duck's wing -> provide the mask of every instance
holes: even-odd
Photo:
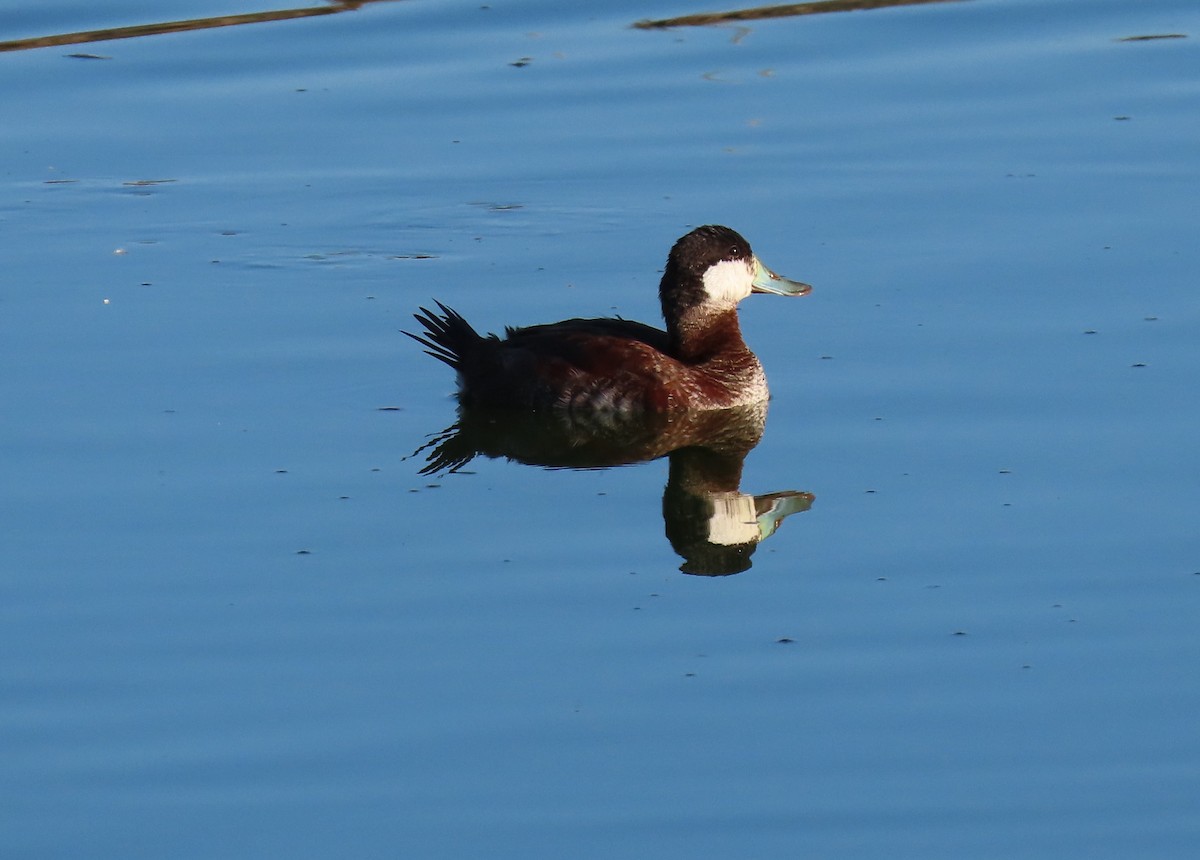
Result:
[[[520,398],[541,405],[597,407],[610,403],[616,408],[662,410],[678,398],[669,383],[686,370],[667,352],[668,338],[664,331],[639,323],[618,319],[575,319],[556,323],[508,330],[506,339],[496,344],[488,367],[477,366],[471,390],[482,403],[489,394],[519,388]]]
[[[618,318],[599,318],[595,319],[573,319],[555,323],[507,329],[505,344],[515,349],[527,349],[545,358],[558,358],[569,362],[583,369],[591,369],[598,363],[609,363],[615,353],[625,352],[632,355],[657,353],[665,358],[668,348],[668,337],[665,331],[642,323]]]

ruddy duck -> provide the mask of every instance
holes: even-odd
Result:
[[[811,286],[775,275],[754,256],[746,239],[728,227],[710,225],[695,229],[678,240],[670,252],[659,290],[666,331],[619,318],[579,319],[505,330],[505,337],[479,335],[461,315],[439,302],[440,315],[425,308],[413,316],[425,329],[423,335],[407,334],[426,347],[426,352],[458,371],[460,401],[468,406],[625,413],[731,408],[766,401],[768,392],[763,366],[741,338],[736,305],[753,292],[792,296],[808,294]]]

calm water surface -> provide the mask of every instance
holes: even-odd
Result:
[[[651,30],[630,25],[709,9],[666,0],[577,8],[546,2],[411,2],[373,2],[342,14],[0,52],[0,226],[5,252],[0,328],[4,539],[0,543],[0,830],[8,857],[1194,857],[1199,847],[1199,504],[1196,199],[1200,198],[1200,15],[1191,0],[983,0]],[[484,329],[606,313],[655,321],[657,275],[673,239],[706,221],[737,227],[770,266],[817,286],[806,299],[752,298],[742,326],[772,377],[771,413],[737,483],[742,492],[809,491],[816,498],[758,546],[743,574],[685,575],[664,520],[664,487],[682,475],[677,459],[606,470],[548,470],[481,456],[458,474],[421,475],[424,442],[455,420],[451,375],[400,334],[418,305],[442,299]],[[200,1],[0,4],[0,41],[286,8]]]

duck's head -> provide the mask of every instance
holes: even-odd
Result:
[[[660,287],[660,298],[664,316],[669,326],[697,313],[705,316],[734,310],[739,302],[753,293],[768,293],[787,296],[800,296],[812,291],[810,285],[779,276],[763,265],[753,253],[748,242],[734,230],[724,226],[708,225],[697,228],[680,238],[671,249]]]

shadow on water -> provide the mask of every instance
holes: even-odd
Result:
[[[216,28],[320,16],[355,10],[370,3],[379,2],[394,2],[394,0],[331,0],[327,5],[283,10],[276,10],[194,19],[164,22],[53,35],[0,42],[0,52],[89,43]]]
[[[475,457],[504,458],[517,463],[551,468],[596,469],[645,462],[666,456],[669,460],[669,475],[662,499],[666,537],[685,562],[679,569],[686,574],[717,576],[739,573],[751,568],[751,558],[759,543],[772,535],[787,516],[808,510],[815,497],[810,493],[789,490],[751,496],[740,491],[744,459],[763,437],[767,408],[764,403],[735,409],[644,415],[579,416],[566,413],[536,413],[460,407],[458,420],[413,453],[427,457],[422,475],[461,472]]]
[[[743,21],[828,13],[868,10],[903,6],[953,2],[965,2],[965,0],[823,0],[823,2],[810,2],[757,7],[721,12],[692,14],[668,19],[646,20],[636,22],[631,26],[641,29],[653,29],[683,26],[700,26]]]
[[[329,0],[325,5],[154,23],[26,38],[0,42],[0,52],[13,51],[98,42],[191,31],[321,16],[356,10],[371,3],[396,1],[392,0]],[[639,29],[650,29],[718,24],[730,22],[826,13],[841,12],[933,3],[962,2],[966,0],[821,0],[823,1],[760,7],[722,12],[696,14],[667,19],[636,21],[632,26]]]

